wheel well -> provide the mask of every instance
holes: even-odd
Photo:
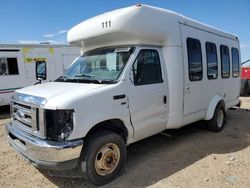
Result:
[[[111,119],[99,123],[95,125],[95,126],[90,129],[86,136],[86,139],[97,132],[103,131],[106,130],[112,131],[116,133],[122,137],[126,143],[128,135],[128,131],[123,122],[119,119]]]
[[[213,117],[214,113],[215,110],[218,104],[222,104],[222,105],[224,109],[224,111],[226,110],[225,107],[226,109],[225,103],[223,99],[220,95],[216,95],[214,96],[213,96],[209,103],[208,107],[207,108],[206,115],[204,119],[205,120],[209,120]]]

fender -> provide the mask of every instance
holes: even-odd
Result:
[[[223,101],[223,99],[220,95],[216,94],[218,95],[213,96],[211,100],[210,101],[209,105],[206,112],[205,120],[209,120],[213,117],[214,111],[217,105],[220,101]]]

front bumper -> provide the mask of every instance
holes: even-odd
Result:
[[[75,168],[77,165],[78,160],[80,156],[83,145],[83,140],[76,140],[64,142],[60,142],[48,141],[31,135],[13,126],[10,122],[6,127],[7,137],[8,135],[8,140],[11,146],[26,159],[39,168],[51,170],[67,170]]]

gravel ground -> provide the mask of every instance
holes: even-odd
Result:
[[[104,187],[113,187],[117,188],[130,187],[186,187],[184,188],[219,187],[231,188],[230,187],[250,188],[250,111],[245,110],[246,108],[250,109],[250,98],[241,98],[243,102],[241,109],[231,110],[228,111],[228,121],[223,131],[219,133],[214,133],[207,131],[202,123],[198,123],[190,125],[175,131],[171,131],[166,134],[159,134],[143,140],[128,147],[128,159],[125,172],[117,179]],[[10,121],[8,113],[8,108],[0,108],[0,187],[94,187],[81,179],[57,178],[49,176],[45,173],[40,172],[30,164],[21,158],[7,143],[4,125]]]

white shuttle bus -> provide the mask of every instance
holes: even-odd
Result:
[[[12,121],[6,126],[9,142],[13,148],[37,167],[59,172],[75,169],[83,177],[90,182],[97,185],[103,185],[116,178],[123,168],[126,160],[126,146],[140,140],[168,129],[176,129],[196,121],[202,120],[206,121],[209,129],[215,132],[222,131],[225,122],[226,110],[239,103],[240,85],[239,71],[240,53],[238,37],[193,20],[171,11],[145,5],[137,5],[106,13],[82,22],[71,29],[68,33],[68,42],[81,47],[83,53],[68,69],[64,74],[55,81],[24,88],[16,91],[12,98],[11,105]]]
[[[35,69],[36,65],[41,67],[46,65],[47,69],[47,77],[45,81],[55,80],[57,78],[67,69],[74,59],[80,55],[80,48],[67,45],[41,44],[0,44],[0,106],[6,105],[10,105],[10,98],[13,94],[15,90],[32,85],[33,85],[37,82]]]

